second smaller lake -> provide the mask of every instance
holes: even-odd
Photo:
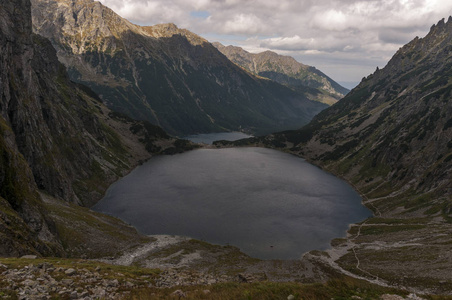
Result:
[[[200,134],[188,136],[184,137],[184,138],[196,143],[211,144],[215,141],[222,140],[233,141],[251,137],[253,136],[240,132],[219,132],[221,133]]]

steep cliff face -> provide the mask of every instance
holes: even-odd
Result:
[[[271,51],[267,51],[255,54],[250,53],[239,47],[231,46],[225,46],[219,43],[212,44],[233,62],[254,74],[271,79],[303,94],[310,99],[315,101],[319,101],[330,105],[335,103],[349,92],[349,90],[341,86],[322,72],[313,67],[299,63],[293,57],[279,55]]]
[[[121,18],[109,9],[94,1],[50,0],[33,0],[33,24],[35,32],[49,38],[57,49],[59,58],[68,68],[71,79],[88,85],[99,94],[105,103],[111,108],[139,119],[147,120],[162,127],[170,133],[180,135],[204,132],[231,130],[247,130],[253,132],[269,132],[284,128],[295,128],[303,125],[326,106],[309,100],[298,93],[271,81],[259,79],[246,72],[231,62],[206,40],[186,30],[178,29],[174,24],[166,24],[147,27],[136,26]]]
[[[452,173],[452,84],[450,80],[452,73],[452,18],[447,23],[443,20],[432,27],[429,34],[423,38],[417,38],[400,49],[382,70],[378,70],[366,78],[340,102],[319,114],[309,125],[299,131],[284,133],[281,141],[289,142],[293,150],[353,182],[370,199],[380,198],[372,204],[380,207],[380,212],[392,213],[396,207],[406,211],[418,210],[433,213],[443,212],[447,217],[451,213]]]
[[[22,0],[18,2],[6,1],[0,7],[0,63],[1,73],[0,88],[1,92],[0,105],[0,200],[1,211],[0,215],[1,239],[0,254],[18,255],[27,252],[39,251],[47,254],[59,252],[59,248],[53,235],[48,228],[43,207],[39,203],[39,197],[32,171],[29,167],[26,158],[21,154],[19,149],[31,138],[27,131],[36,121],[27,111],[33,112],[37,107],[31,90],[29,94],[26,89],[34,87],[33,73],[30,64],[34,56],[34,49],[32,44],[30,10],[29,0]],[[25,7],[24,11],[16,12],[17,5]]]
[[[100,199],[109,184],[155,152],[160,152],[172,147],[174,141],[161,129],[144,122],[139,122],[109,111],[95,94],[86,87],[75,84],[69,80],[64,66],[59,63],[55,50],[47,39],[32,33],[30,4],[29,0],[4,1],[0,7],[0,109],[0,235],[0,255],[17,255],[33,252],[50,255],[61,255],[66,250],[61,243],[63,238],[57,224],[49,217],[39,192],[44,193],[65,201],[88,206]]]

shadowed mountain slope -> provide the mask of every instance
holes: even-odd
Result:
[[[382,210],[389,212],[401,205],[410,210],[433,208],[431,212],[443,211],[446,215],[450,214],[452,185],[451,175],[452,167],[452,77],[452,22],[450,18],[446,24],[443,20],[432,27],[429,34],[423,38],[416,38],[398,51],[385,67],[366,78],[348,95],[338,103],[320,114],[306,127],[299,131],[285,134],[294,151],[299,151],[305,156],[353,182],[369,198],[386,197],[381,200]],[[427,195],[420,199],[415,195]]]
[[[342,100],[320,113],[306,126],[299,130],[282,132],[264,137],[239,141],[236,145],[255,144],[282,149],[303,157],[353,184],[363,197],[363,204],[374,211],[374,217],[350,226],[347,238],[332,240],[333,248],[321,255],[310,254],[313,259],[325,262],[344,272],[349,272],[380,284],[408,287],[413,291],[420,291],[450,294],[452,287],[450,245],[452,241],[452,38],[452,17],[446,22],[442,20],[436,24],[424,38],[416,38],[398,51],[384,68],[367,77]],[[227,144],[218,141],[216,145]]]
[[[97,95],[88,88],[70,81],[64,66],[58,62],[55,50],[47,39],[32,33],[31,13],[29,0],[4,1],[0,7],[0,91],[0,255],[19,255],[29,253],[38,253],[50,255],[64,255],[67,250],[64,241],[75,237],[63,232],[59,223],[50,217],[47,204],[43,201],[42,194],[67,202],[89,206],[99,200],[111,183],[127,173],[141,161],[149,158],[152,153],[157,153],[173,147],[174,139],[170,138],[162,129],[112,112],[103,105]],[[139,238],[133,228],[119,229],[122,225],[118,222],[117,235],[126,232],[132,238]],[[111,249],[124,246],[121,241]]]
[[[258,78],[246,72],[231,62],[206,40],[186,30],[179,29],[173,24],[166,24],[147,27],[142,27],[132,24],[98,2],[87,0],[33,0],[33,21],[34,31],[50,39],[57,50],[60,61],[67,66],[71,79],[89,86],[100,95],[104,102],[113,110],[125,113],[134,118],[147,120],[160,126],[171,134],[181,135],[205,132],[236,130],[243,130],[255,133],[267,133],[282,129],[296,128],[308,122],[313,116],[327,106],[311,101],[302,95],[272,81]]]

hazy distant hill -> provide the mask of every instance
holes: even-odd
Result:
[[[231,46],[225,46],[219,43],[212,44],[232,61],[250,72],[260,76],[265,77],[287,86],[298,92],[302,93],[312,100],[322,102],[330,105],[335,103],[349,92],[349,90],[341,86],[326,75],[315,68],[298,62],[292,57],[279,55],[270,51],[254,54],[250,53],[239,47]]]
[[[186,30],[179,29],[173,24],[166,24],[147,27],[141,27],[132,24],[98,2],[87,0],[33,0],[33,21],[34,31],[50,39],[57,50],[60,61],[67,66],[71,79],[86,84],[99,94],[105,103],[114,110],[125,113],[135,118],[144,119],[161,126],[170,133],[179,135],[228,130],[243,130],[262,133],[291,128],[296,128],[308,122],[313,116],[326,107],[322,104],[311,101],[301,94],[274,82],[253,76],[231,62],[206,40]]]

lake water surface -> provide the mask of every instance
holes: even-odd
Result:
[[[329,248],[329,243],[333,238],[345,236],[349,224],[361,221],[370,216],[371,212],[361,204],[361,197],[345,182],[295,156],[273,150],[260,148],[233,148],[229,149],[202,149],[172,156],[161,156],[153,158],[110,187],[105,197],[93,209],[118,217],[134,226],[143,234],[158,234],[183,235],[217,244],[237,246],[244,252],[254,257],[265,259],[299,259],[304,252],[316,249],[320,250]]]

